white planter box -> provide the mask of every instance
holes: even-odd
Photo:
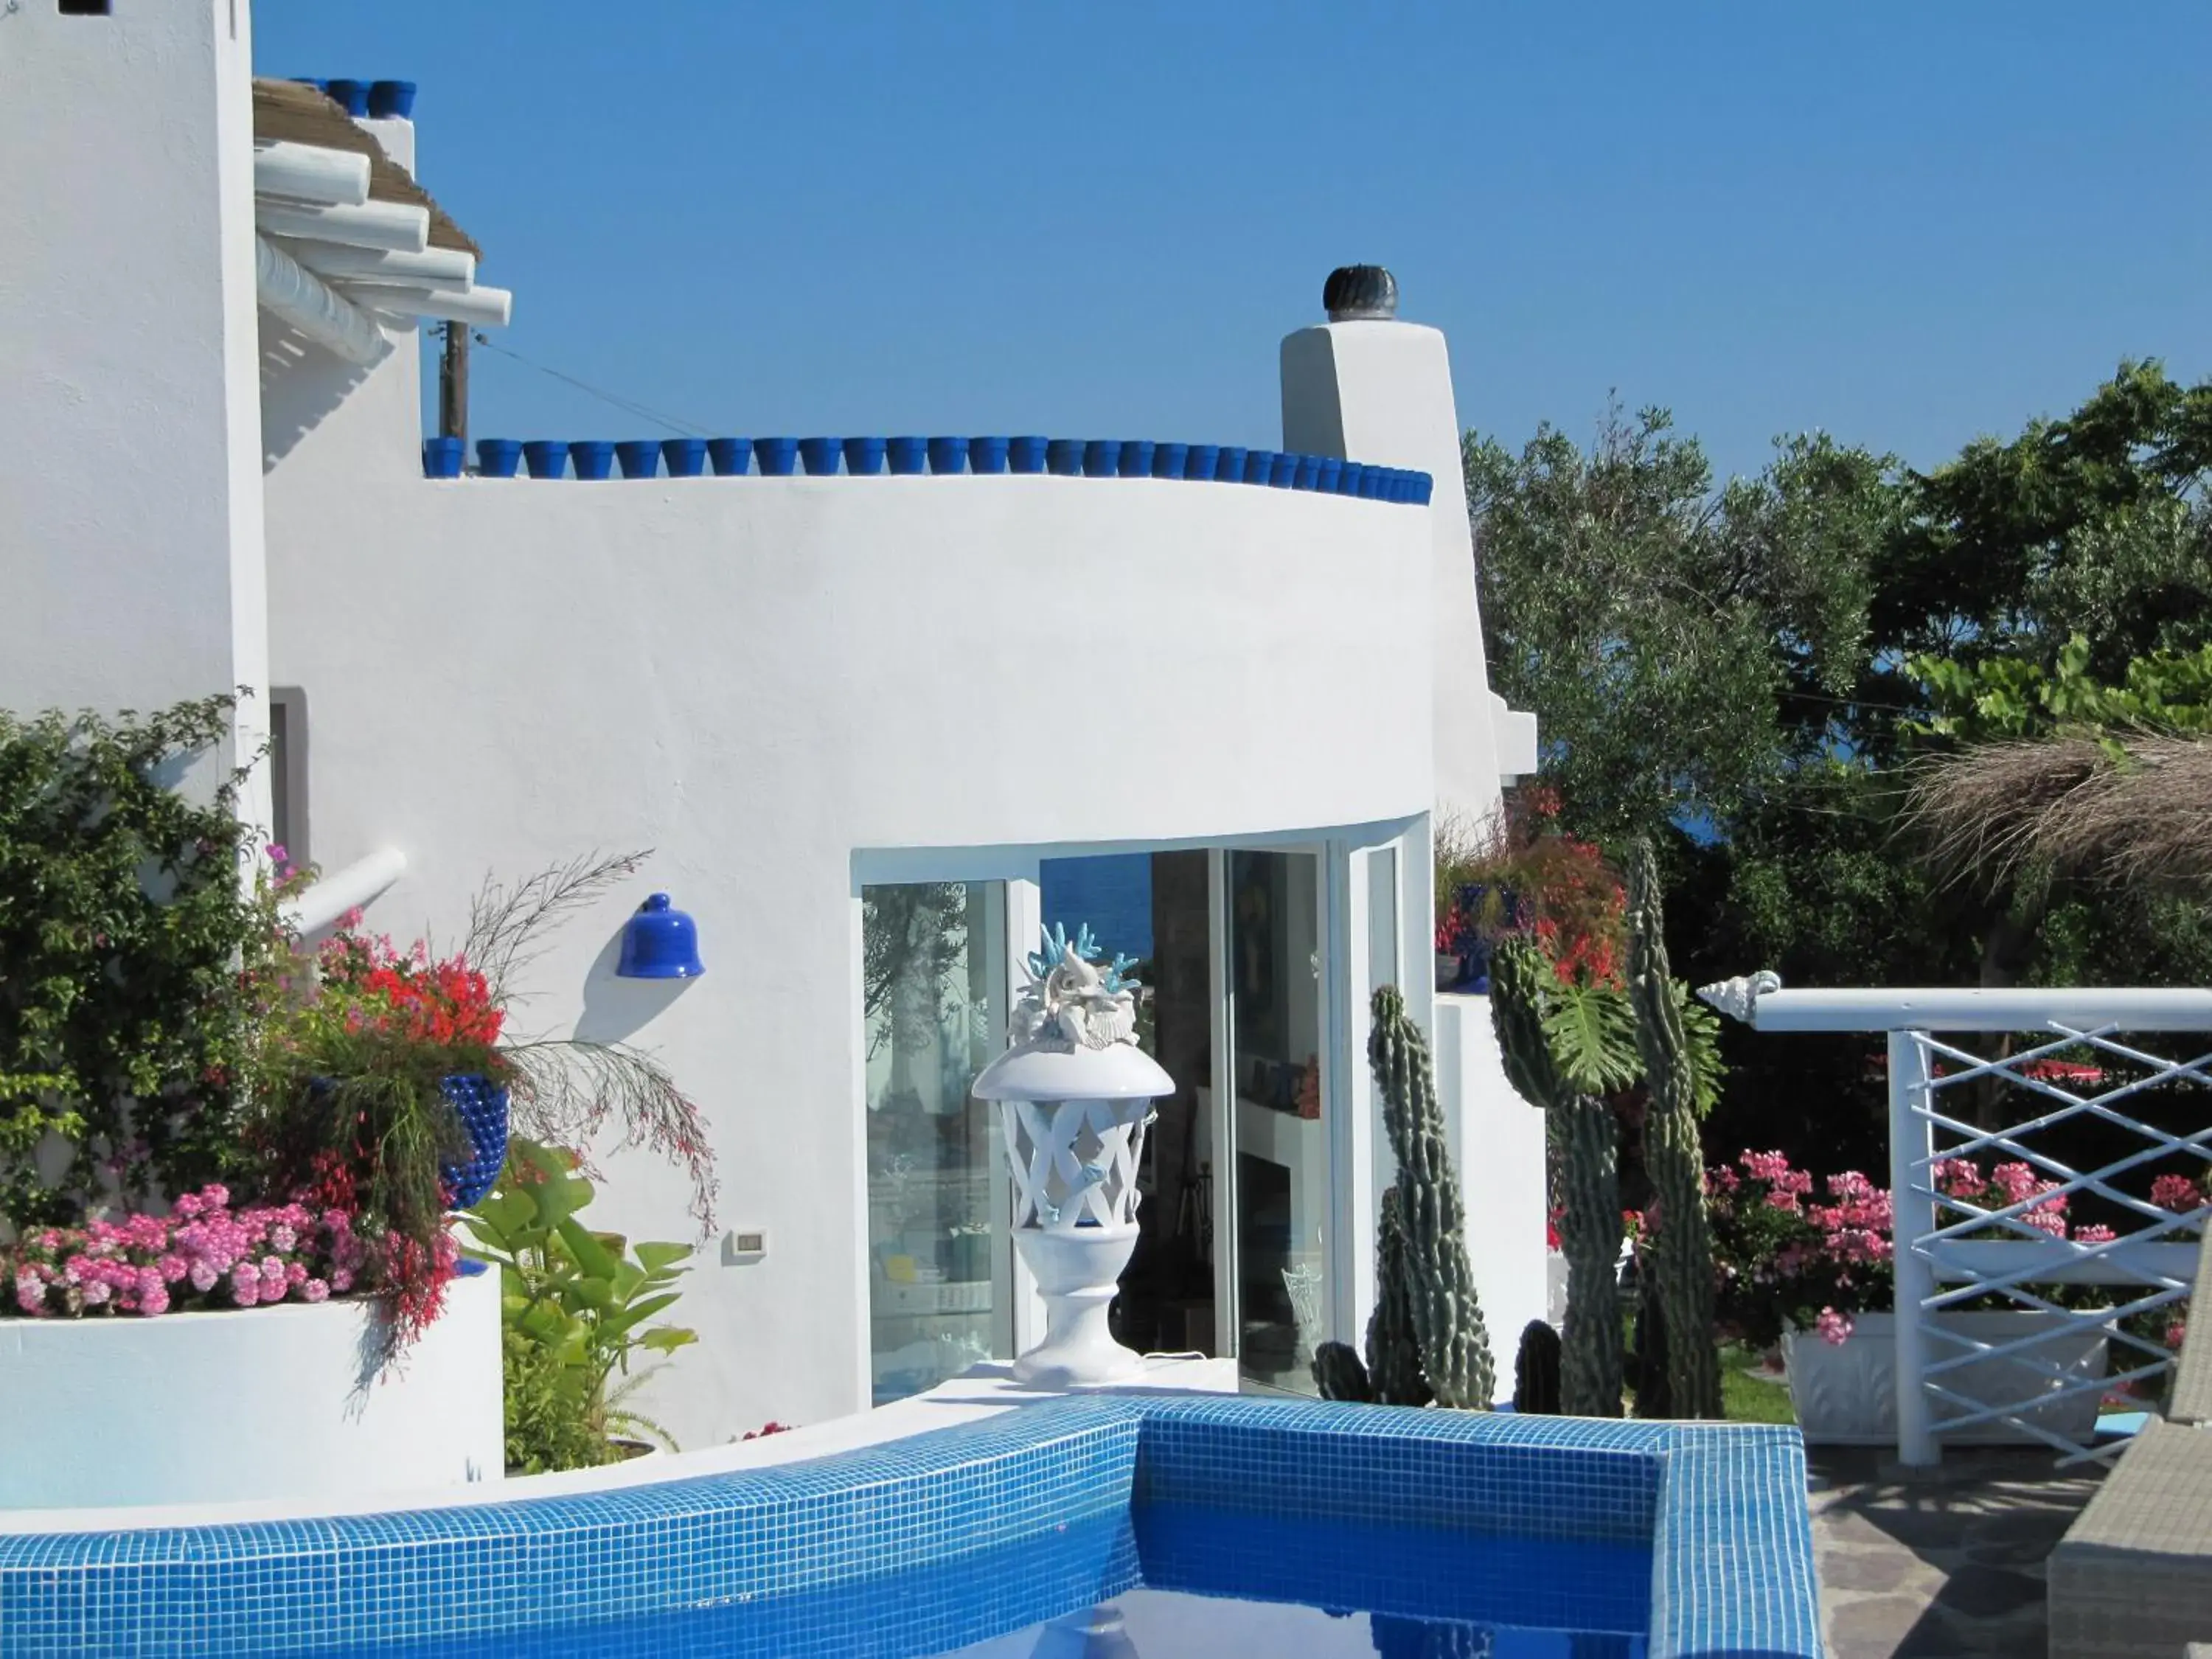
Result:
[[[0,1322],[0,1396],[15,1428],[0,1460],[0,1510],[73,1509],[263,1499],[331,1499],[502,1479],[504,1465],[498,1274],[493,1272],[453,1282],[444,1313],[387,1376],[362,1375],[372,1307],[359,1300],[131,1319],[12,1319]]]
[[[1832,1345],[1809,1331],[1785,1333],[1782,1350],[1792,1398],[1804,1439],[1813,1444],[1888,1444],[1897,1438],[1894,1314],[1866,1313],[1854,1316],[1854,1333],[1844,1345]],[[2079,1328],[2016,1355],[1978,1361],[1941,1374],[1936,1380],[1955,1393],[1993,1405],[2062,1386],[2028,1364],[2030,1358],[2063,1368],[2069,1379],[2099,1378],[2106,1374],[2106,1338],[2101,1328]],[[2054,1329],[2062,1322],[2051,1315],[2023,1309],[1938,1315],[1936,1324],[1990,1344],[2018,1340],[2036,1329]],[[2086,1442],[2094,1431],[2100,1392],[2086,1390],[2026,1413],[2038,1426],[2075,1441]],[[2008,1423],[1986,1421],[1938,1437],[1946,1443],[2041,1443]],[[1930,1342],[1930,1362],[1949,1358],[1960,1350],[1938,1335]],[[1933,1406],[1936,1419],[1956,1414],[1965,1408],[1939,1399]]]

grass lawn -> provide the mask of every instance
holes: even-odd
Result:
[[[1784,1424],[1796,1422],[1789,1389],[1778,1375],[1771,1382],[1747,1374],[1760,1364],[1756,1350],[1729,1344],[1720,1350],[1724,1418],[1729,1421]]]

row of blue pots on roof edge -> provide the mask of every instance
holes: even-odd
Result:
[[[756,460],[763,476],[830,476],[841,470],[855,476],[976,473],[992,475],[1012,473],[1235,482],[1425,505],[1432,495],[1432,480],[1427,473],[1341,460],[1337,458],[1222,446],[1131,441],[1047,439],[1042,437],[913,437],[637,440],[620,442],[483,439],[477,445],[479,473],[484,477],[561,478],[570,470],[582,480],[655,477],[665,463],[670,477],[743,476]],[[423,445],[426,476],[457,478],[465,458],[459,439],[437,437]]]
[[[411,118],[417,88],[414,82],[398,80],[366,81],[342,78],[303,80],[301,84],[313,86],[343,106],[350,117],[382,118]]]

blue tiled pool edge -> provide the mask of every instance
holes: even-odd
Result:
[[[1138,1503],[1200,1499],[1213,1508],[1247,1507],[1542,1537],[1650,1541],[1653,1549],[1651,1659],[1735,1654],[1817,1657],[1820,1650],[1802,1446],[1792,1430],[1439,1413],[1215,1396],[1089,1397],[1033,1405],[976,1423],[805,1462],[554,1498],[501,1500],[436,1510],[125,1532],[0,1536],[0,1659],[51,1659],[91,1651],[179,1659],[477,1635],[492,1631],[618,1620],[790,1593],[963,1557]]]

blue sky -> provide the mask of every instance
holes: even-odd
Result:
[[[1031,432],[1270,444],[1279,440],[1276,342],[1318,315],[1321,281],[1334,264],[1372,259],[1398,274],[1406,315],[1449,333],[1462,422],[1519,442],[1545,417],[1585,436],[1608,398],[1668,404],[1727,471],[1757,468],[1776,432],[1819,427],[1929,465],[1973,435],[2068,409],[2124,356],[2156,356],[2192,380],[2211,372],[2212,8],[2201,0],[1815,5],[1157,3],[760,3],[728,0],[259,0],[255,58],[261,73],[416,79],[422,179],[488,250],[483,276],[518,295],[503,346],[704,429],[731,433]],[[478,354],[474,432],[512,436],[657,436],[659,430],[508,359]]]

